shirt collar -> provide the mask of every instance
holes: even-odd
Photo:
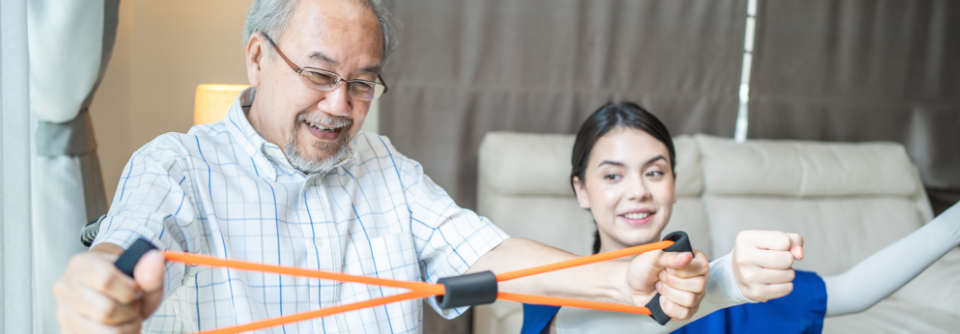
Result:
[[[247,114],[256,94],[256,87],[250,87],[241,92],[230,108],[227,114],[228,131],[236,138],[237,142],[252,159],[258,174],[262,177],[267,177],[276,182],[277,174],[277,167],[288,173],[304,174],[291,166],[281,148],[275,144],[269,142],[259,135],[249,122]],[[356,153],[354,149],[355,138],[348,145],[348,152],[331,170],[338,168],[355,157]]]

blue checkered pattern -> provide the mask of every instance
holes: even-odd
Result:
[[[249,89],[238,98],[224,120],[213,124],[193,126],[187,134],[171,133],[162,135],[135,152],[125,168],[108,216],[103,222],[95,243],[110,242],[126,248],[140,236],[165,249],[205,254],[223,258],[403,280],[435,282],[441,277],[459,275],[508,236],[485,218],[459,206],[424,173],[419,163],[398,153],[386,137],[362,132],[351,143],[352,152],[332,171],[322,175],[304,175],[291,167],[279,147],[262,139],[247,121],[241,102],[250,101],[255,91]],[[401,289],[270,274],[168,263],[164,276],[164,303],[144,325],[144,333],[180,333],[217,328],[402,293]],[[422,302],[415,299],[267,329],[266,333],[421,333]],[[453,318],[465,309],[442,310],[444,317]],[[436,302],[429,298],[426,302],[436,310]]]

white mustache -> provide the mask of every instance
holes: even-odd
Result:
[[[351,118],[347,117],[338,116],[330,117],[321,116],[308,118],[307,114],[299,114],[297,117],[297,124],[305,120],[310,122],[321,126],[326,128],[330,128],[334,129],[344,127],[349,127],[353,122]]]

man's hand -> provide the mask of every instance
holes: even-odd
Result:
[[[803,260],[803,238],[799,234],[774,231],[755,231],[751,230],[739,232],[734,247],[732,265],[739,289],[744,296],[755,301],[765,301],[788,295],[792,290],[795,273],[792,267],[794,260]]]
[[[628,283],[633,290],[634,298],[638,306],[646,305],[658,291],[661,295],[659,302],[662,309],[672,320],[679,321],[688,319],[698,310],[700,302],[705,294],[705,290],[709,277],[709,263],[703,253],[695,250],[695,255],[688,252],[665,252],[658,250],[641,254],[632,261],[628,270]]]
[[[141,258],[134,269],[135,279],[125,275],[113,265],[116,260],[123,251],[119,246],[104,243],[96,246],[89,252],[78,254],[72,257],[63,276],[55,283],[53,289],[57,304],[57,317],[62,333],[139,333],[142,321],[156,310],[162,299],[164,263],[163,255],[156,251],[150,251]]]

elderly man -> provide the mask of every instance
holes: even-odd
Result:
[[[159,252],[148,253],[138,262],[133,280],[115,269],[112,261],[138,238],[145,238],[160,248],[211,255],[215,257],[397,279],[436,282],[439,278],[487,270],[502,272],[574,258],[571,254],[527,240],[511,239],[488,220],[460,207],[423,172],[419,164],[396,151],[387,138],[359,131],[371,101],[388,90],[379,72],[396,39],[390,15],[377,0],[254,0],[245,27],[247,73],[251,88],[240,95],[223,121],[194,127],[186,134],[168,132],[136,151],[125,169],[111,209],[90,252],[75,256],[55,288],[62,331],[74,333],[195,332],[390,295],[399,293],[397,289],[164,262]],[[644,306],[659,291],[664,313],[683,320],[696,310],[706,285],[707,263],[702,254],[653,252],[628,261],[612,261],[502,283],[501,290]],[[394,303],[273,328],[275,333],[403,333],[420,331],[421,300]],[[463,312],[464,308],[441,310],[431,298],[425,302],[449,319]]]

